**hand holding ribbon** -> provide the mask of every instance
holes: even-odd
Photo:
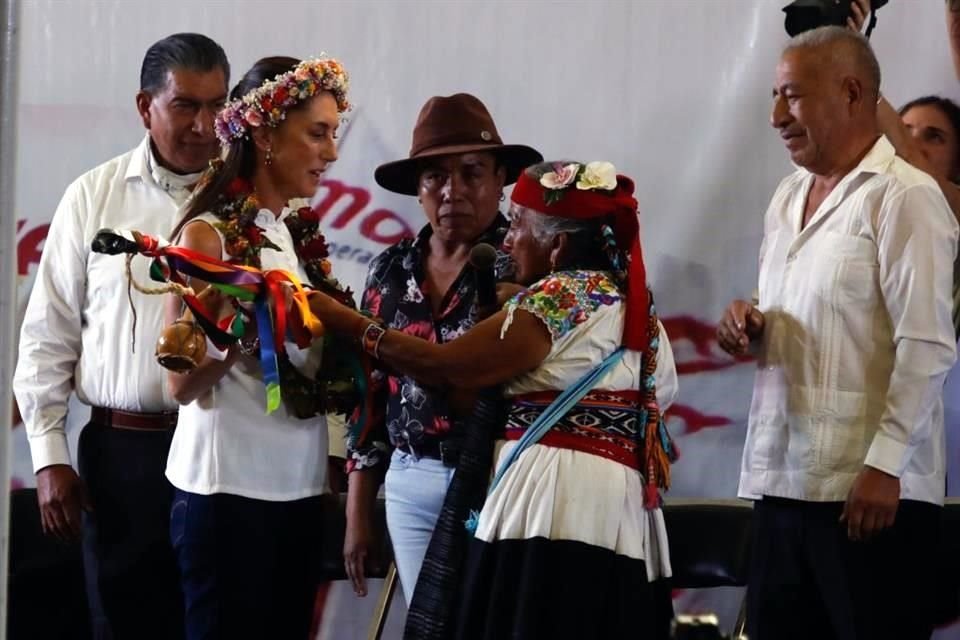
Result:
[[[187,284],[185,277],[202,279],[217,291],[238,301],[252,303],[257,321],[261,365],[267,390],[267,412],[272,412],[279,406],[281,398],[277,354],[284,353],[287,334],[301,348],[308,346],[312,340],[324,334],[323,324],[311,311],[307,300],[308,292],[295,274],[284,270],[261,270],[251,267],[226,262],[189,249],[172,245],[163,239],[135,231],[103,229],[96,234],[91,247],[94,252],[109,254],[127,254],[128,265],[134,254],[153,258],[150,270],[151,279],[166,285],[152,289],[143,287],[130,278],[130,284],[145,294],[174,293],[181,296],[202,330],[218,348],[223,349],[236,342],[243,336],[247,320],[243,310],[219,320]],[[288,322],[285,285],[292,289],[291,299],[297,310],[297,322]]]

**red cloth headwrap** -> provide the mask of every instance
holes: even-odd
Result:
[[[649,302],[645,269],[639,237],[638,204],[633,196],[634,184],[630,178],[618,174],[616,188],[610,191],[582,190],[572,185],[563,190],[562,197],[547,204],[545,194],[549,190],[541,185],[537,179],[523,172],[520,176],[513,190],[511,198],[514,203],[546,215],[581,220],[612,216],[615,239],[619,248],[626,251],[628,260],[626,313],[622,343],[628,349],[643,352],[647,346],[647,327],[649,315]]]

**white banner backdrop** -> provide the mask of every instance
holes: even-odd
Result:
[[[763,212],[776,184],[791,168],[780,140],[769,125],[770,90],[779,50],[786,40],[781,9],[786,0],[608,0],[577,1],[499,0],[245,0],[83,1],[35,0],[23,3],[19,135],[16,199],[20,312],[25,304],[50,217],[66,185],[86,170],[133,147],[144,134],[133,105],[142,55],[151,43],[175,31],[199,31],[219,41],[231,59],[234,82],[258,58],[268,55],[312,56],[324,51],[341,59],[351,74],[353,111],[341,143],[340,156],[315,200],[333,248],[335,273],[359,290],[369,259],[387,245],[425,224],[415,199],[391,194],[376,186],[371,175],[376,164],[406,156],[417,111],[428,97],[464,91],[476,94],[489,106],[505,141],[532,144],[550,158],[605,159],[636,179],[646,257],[659,309],[673,342],[681,375],[680,400],[668,423],[681,449],[672,496],[734,497],[752,379],[751,363],[735,363],[719,351],[713,339],[714,324],[730,298],[747,296],[754,288]],[[895,0],[881,10],[873,39],[884,72],[883,91],[894,105],[931,93],[960,98],[950,61],[940,0]],[[364,637],[366,611],[343,588],[332,591],[321,635],[330,638]],[[677,610],[720,609],[725,620],[736,613],[736,594],[682,594]],[[14,427],[13,486],[32,484],[30,460],[22,427]],[[953,432],[960,428],[960,376],[953,376],[948,397]],[[951,447],[952,479],[960,475],[960,448]],[[78,406],[69,420],[74,436],[86,413]]]

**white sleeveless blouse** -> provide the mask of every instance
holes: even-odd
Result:
[[[328,437],[325,417],[319,416],[305,420],[297,419],[283,404],[270,415],[266,415],[266,393],[258,359],[241,355],[230,371],[203,396],[180,409],[178,423],[170,450],[166,472],[167,477],[174,486],[188,492],[206,495],[224,493],[262,500],[285,501],[319,495],[325,491],[328,450]],[[262,269],[284,269],[295,273],[306,283],[307,278],[296,257],[292,238],[282,219],[291,212],[285,208],[280,217],[265,209],[259,212],[255,222],[281,251],[264,248],[261,253]],[[319,366],[321,347],[319,341],[304,351],[288,341],[286,349],[294,366],[307,375],[313,375]],[[213,225],[218,219],[208,212],[196,218]]]

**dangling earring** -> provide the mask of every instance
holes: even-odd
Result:
[[[266,166],[270,166],[272,163],[272,149],[271,147],[267,147],[264,160]]]
[[[501,192],[499,199],[500,202],[504,202],[506,198],[505,195],[505,193]]]

